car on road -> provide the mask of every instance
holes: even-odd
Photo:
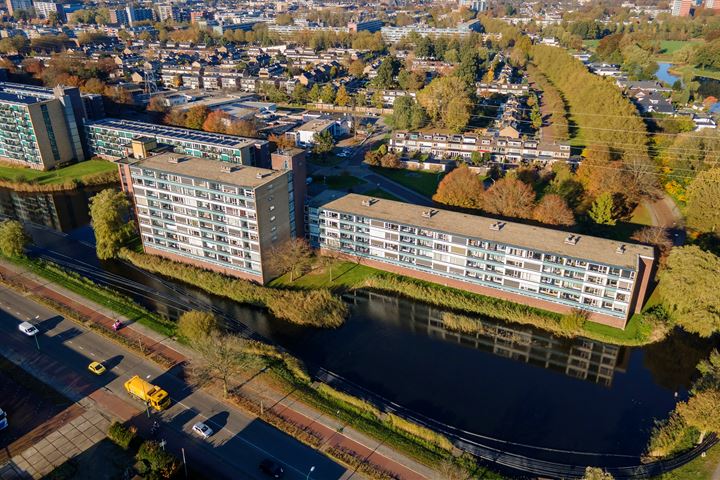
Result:
[[[8,421],[6,412],[4,412],[1,408],[0,410],[0,430],[2,430],[8,427]]]
[[[208,425],[202,422],[196,422],[192,427],[192,431],[205,439],[209,438],[214,432]]]
[[[270,459],[264,459],[259,466],[260,470],[265,474],[274,478],[281,478],[284,474],[284,470],[282,466],[276,462]]]
[[[101,363],[96,361],[92,361],[88,366],[88,370],[94,374],[96,375],[100,375],[104,373],[106,371],[106,367]]]
[[[27,322],[22,322],[18,327],[21,332],[28,336],[34,336],[38,334],[39,330],[34,325],[29,322],[25,321]]]

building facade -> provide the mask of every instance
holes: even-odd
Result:
[[[122,188],[132,197],[144,251],[149,253],[264,284],[274,277],[267,261],[273,247],[295,236],[293,191],[292,178],[289,173],[229,164],[222,162],[172,153],[163,153],[143,160],[124,160],[119,163]]]
[[[33,4],[38,17],[44,19],[50,18],[50,15],[54,13],[59,21],[63,22],[67,22],[67,17],[62,3],[39,1],[33,2]]]
[[[56,87],[55,89],[3,82],[0,82],[0,158],[6,161],[41,170],[51,169],[56,166],[87,159],[79,128],[85,115],[83,104],[79,90],[74,87]]]
[[[86,122],[86,132],[91,150],[96,155],[112,160],[117,160],[129,156],[132,151],[132,140],[142,137],[154,139],[158,144],[172,146],[177,153],[244,165],[269,166],[270,162],[269,146],[266,140],[211,133],[134,121],[107,118],[99,121]]]
[[[10,15],[12,15],[17,11],[25,11],[32,12],[33,8],[33,4],[32,0],[6,0],[6,6]]]
[[[322,204],[309,206],[309,236],[311,243],[326,253],[349,257],[374,267],[474,292],[563,313],[578,309],[587,312],[593,321],[623,329],[629,316],[642,308],[654,268],[654,252],[651,247],[620,242],[476,216],[352,194]]]

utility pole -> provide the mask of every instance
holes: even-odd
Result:
[[[186,460],[184,448],[181,448],[183,462],[185,474],[185,478],[189,477],[188,476],[188,473]]]

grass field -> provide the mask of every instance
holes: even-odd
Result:
[[[716,445],[710,449],[705,457],[698,457],[687,464],[670,472],[653,478],[655,480],[711,480],[715,469],[720,463],[720,445]]]
[[[652,225],[652,218],[649,211],[647,207],[644,203],[640,203],[633,212],[629,223],[648,226]]]
[[[428,197],[432,197],[435,194],[438,184],[445,174],[441,173],[432,173],[401,169],[390,169],[379,167],[372,167],[373,171],[388,178],[393,181]]]
[[[329,188],[342,190],[367,183],[365,181],[352,175],[342,174],[343,175],[328,176],[318,175],[313,177],[313,181],[319,183],[323,183],[329,187]]]
[[[352,288],[362,284],[365,279],[373,275],[380,273],[378,270],[352,262],[344,261],[338,261],[333,264],[332,269],[326,267],[313,270],[292,282],[289,281],[288,273],[272,281],[271,286],[291,286],[295,288]]]
[[[61,184],[68,181],[77,180],[93,175],[115,171],[118,169],[115,163],[103,160],[89,160],[66,167],[50,171],[40,171],[27,168],[6,166],[4,165],[0,166],[0,179],[15,182],[31,182],[43,185]]]

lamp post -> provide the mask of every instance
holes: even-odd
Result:
[[[306,477],[306,480],[309,480],[310,476],[311,473],[315,470],[315,466],[311,466],[308,473]]]

